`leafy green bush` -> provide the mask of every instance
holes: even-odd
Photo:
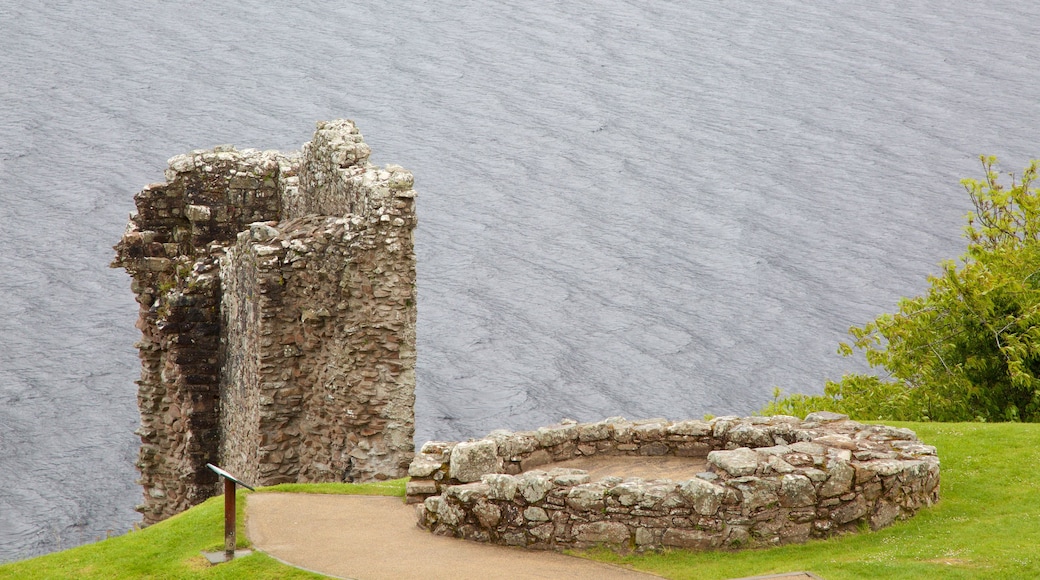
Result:
[[[823,396],[793,395],[775,399],[763,412],[804,415],[803,410],[834,410],[862,419],[961,421],[1040,421],[1040,196],[1033,186],[1040,162],[1033,160],[1018,180],[1012,174],[1008,185],[1001,184],[995,167],[996,158],[982,156],[984,180],[961,180],[974,205],[965,230],[970,246],[960,262],[944,261],[941,275],[929,277],[930,288],[924,296],[900,300],[897,314],[884,314],[862,327],[850,328],[851,344],[841,343],[838,351],[847,357],[860,350],[871,367],[886,371],[882,377],[859,374],[846,375],[839,382],[827,382]]]

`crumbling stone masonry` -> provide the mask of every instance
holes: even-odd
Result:
[[[408,500],[417,504],[419,526],[436,534],[535,549],[561,550],[602,545],[621,552],[675,548],[703,550],[772,546],[856,531],[863,525],[877,530],[938,501],[940,477],[936,448],[919,442],[913,431],[879,425],[862,425],[836,413],[812,413],[803,421],[795,417],[721,417],[708,421],[627,421],[619,417],[591,424],[570,423],[524,432],[495,431],[481,440],[462,442],[427,442],[409,467]],[[552,462],[584,455],[622,455],[706,458],[707,470],[685,481],[612,477],[593,482],[585,470],[550,466]]]
[[[405,476],[412,455],[415,345],[414,191],[412,174],[397,165],[378,168],[368,162],[369,149],[352,121],[319,122],[313,140],[296,153],[241,150],[228,146],[172,157],[163,183],[149,185],[134,197],[137,209],[117,247],[113,266],[125,268],[132,276],[131,287],[139,304],[141,376],[138,382],[142,445],[138,462],[145,499],[139,508],[146,524],[162,520],[218,492],[216,477],[204,464],[216,463],[257,486],[294,482],[374,480]]]

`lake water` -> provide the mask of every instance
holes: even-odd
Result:
[[[825,2],[455,2],[209,2],[4,0],[0,2],[0,464],[0,561],[22,558],[128,531],[137,520],[136,451],[136,308],[125,272],[106,268],[138,189],[161,179],[167,157],[220,143],[293,151],[310,138],[315,120],[345,117],[357,121],[379,164],[398,163],[414,171],[419,197],[417,439],[477,437],[495,428],[530,428],[568,417],[590,421],[609,416],[681,418],[751,413],[766,403],[774,386],[797,392],[819,392],[825,380],[863,367],[834,353],[848,326],[893,309],[898,296],[919,293],[940,260],[958,255],[965,245],[959,233],[969,204],[957,180],[979,174],[978,153],[996,154],[1014,171],[1039,154],[1040,100],[1040,4],[1017,1]]]

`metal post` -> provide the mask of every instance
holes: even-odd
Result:
[[[236,484],[255,491],[253,487],[243,482],[224,470],[212,464],[207,463],[206,467],[224,479],[225,529],[225,549],[222,560],[220,552],[204,553],[211,563],[227,562],[233,560],[235,556],[236,536]],[[244,551],[247,555],[250,551]]]
[[[235,482],[229,478],[224,478],[225,512],[225,557],[226,561],[230,561],[234,559],[236,543],[236,503]]]

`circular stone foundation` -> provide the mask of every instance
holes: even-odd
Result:
[[[911,430],[875,425],[864,425],[834,413],[812,413],[803,420],[793,417],[721,417],[706,421],[627,420],[620,418],[585,424],[568,422],[527,432],[495,431],[482,439],[465,442],[427,442],[409,469],[408,500],[418,504],[418,525],[437,534],[508,545],[557,550],[603,545],[622,552],[681,548],[703,550],[766,546],[803,541],[858,529],[864,525],[876,530],[934,503],[939,497],[939,463],[934,447],[922,444]]]

